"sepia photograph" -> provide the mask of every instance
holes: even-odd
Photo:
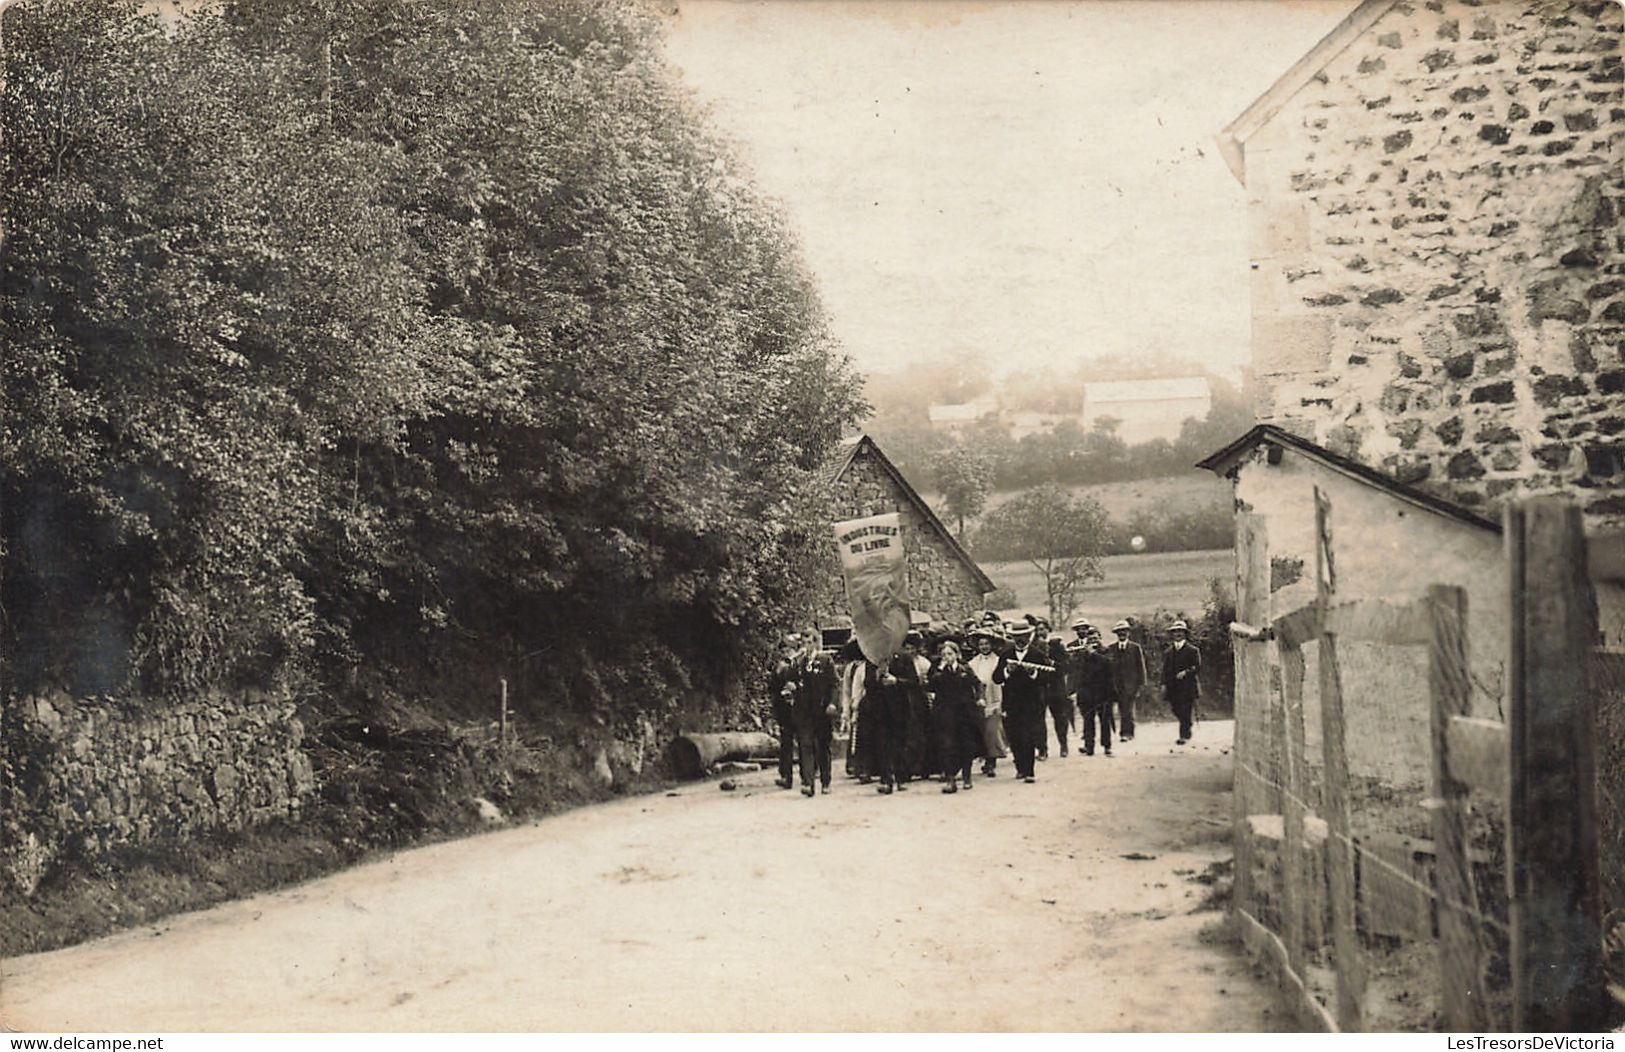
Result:
[[[9,1049],[192,1049],[296,1033],[323,1046],[524,1034],[863,1035],[874,1042],[988,1034],[1209,1035],[1349,1034],[1530,1035],[1528,1048],[1613,1049],[1625,1026],[1625,10],[1623,0],[0,0],[0,1037]]]

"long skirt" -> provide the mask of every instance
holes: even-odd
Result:
[[[1009,744],[1006,736],[1002,712],[997,710],[990,712],[984,710],[982,720],[982,757],[988,759],[1006,758],[1009,754]]]

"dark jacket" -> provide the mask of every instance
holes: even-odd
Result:
[[[1117,701],[1119,697],[1110,660],[1104,652],[1080,649],[1072,652],[1073,677],[1076,688],[1077,702],[1081,710]]]
[[[1048,641],[1046,652],[1049,663],[1056,668],[1057,674],[1044,676],[1043,691],[1047,702],[1053,704],[1064,701],[1069,691],[1068,656],[1064,643],[1058,639]]]
[[[889,710],[901,708],[904,712],[913,692],[924,691],[912,658],[897,653],[890,661],[884,671],[890,673],[899,682],[888,686],[880,682],[882,670],[872,662],[867,664],[865,675],[865,698],[873,697],[880,701],[882,708]]]
[[[1018,658],[1018,652],[1014,650],[1002,657],[993,675],[994,682],[1003,685],[1003,701],[1006,712],[1017,710],[1024,711],[1042,705],[1045,698],[1046,682],[1055,676],[1054,667],[1049,661],[1046,647],[1042,648],[1035,644]],[[1018,660],[1028,666],[1040,666],[1052,670],[1047,673],[1034,668],[1011,664]]]
[[[954,670],[949,670],[940,663],[933,665],[928,675],[928,683],[936,695],[935,704],[937,708],[956,707],[978,710],[978,697],[980,690],[980,680],[965,662],[961,661]]]
[[[838,679],[833,661],[828,655],[820,653],[811,657],[804,654],[797,655],[790,664],[790,673],[794,687],[792,703],[792,719],[798,726],[819,727],[829,722],[831,718],[827,711],[829,706],[838,705],[839,697]]]
[[[780,660],[768,678],[768,694],[774,720],[782,726],[789,726],[792,715],[792,693],[786,691],[787,686],[793,692],[793,676],[790,662]]]
[[[1199,672],[1201,665],[1201,654],[1193,643],[1187,642],[1183,648],[1169,647],[1164,653],[1162,679],[1164,689],[1169,699],[1194,699],[1200,695]],[[1182,670],[1188,673],[1183,679],[1177,675]]]
[[[1146,683],[1148,675],[1143,649],[1131,640],[1119,645],[1115,640],[1105,651],[1112,667],[1113,678],[1119,697],[1131,699],[1138,695]]]

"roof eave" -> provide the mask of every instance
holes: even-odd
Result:
[[[944,540],[952,553],[976,578],[984,594],[995,590],[996,585],[986,574],[946,527],[924,499],[872,438],[864,433],[851,447],[838,470],[832,477],[838,480],[856,459],[858,449],[867,444],[879,459],[882,467],[893,479],[903,491],[905,496]]]
[[[1364,0],[1272,84],[1216,137],[1216,144],[1227,165],[1238,180],[1245,185],[1245,142],[1259,129],[1269,122],[1291,98],[1391,8],[1398,0]]]
[[[1501,533],[1501,525],[1451,501],[1414,488],[1390,477],[1375,469],[1337,454],[1274,425],[1259,424],[1235,440],[1201,460],[1194,465],[1225,477],[1240,461],[1244,454],[1265,441],[1289,448],[1328,469],[1381,491],[1400,501],[1430,512],[1494,533]]]

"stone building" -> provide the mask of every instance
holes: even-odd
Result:
[[[1252,363],[1258,379],[1259,419],[1311,440],[1331,452],[1495,518],[1497,500],[1515,492],[1579,493],[1591,529],[1625,527],[1625,234],[1621,230],[1625,121],[1621,63],[1622,7],[1608,2],[1428,0],[1367,0],[1220,134],[1220,149],[1247,192],[1252,262]]]
[[[907,560],[908,598],[916,616],[922,613],[956,624],[983,609],[984,596],[996,587],[897,468],[868,435],[860,435],[844,441],[828,469],[830,522],[835,522],[891,512],[900,512]],[[818,600],[816,615],[823,625],[850,623],[845,588],[832,538],[827,553],[826,584]]]

